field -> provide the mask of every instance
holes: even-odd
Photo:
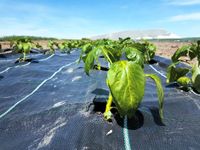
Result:
[[[30,53],[26,47],[27,42],[22,41],[25,47],[21,53],[27,52],[26,58],[31,58],[31,62],[23,59],[16,62],[21,55],[18,53],[10,53],[10,43],[8,42],[0,42],[3,50],[9,49],[6,53],[2,51],[0,55],[0,135],[1,148],[5,150],[16,149],[67,149],[71,150],[76,149],[114,149],[118,150],[123,149],[127,150],[132,149],[142,149],[146,150],[151,149],[199,149],[200,145],[200,138],[199,134],[200,128],[200,108],[199,94],[195,91],[191,89],[185,91],[180,85],[179,80],[171,83],[166,83],[168,76],[168,68],[174,61],[169,59],[181,46],[190,44],[189,42],[161,41],[153,41],[157,48],[156,55],[154,57],[155,47],[153,44],[148,42],[142,43],[134,43],[129,39],[124,40],[115,42],[110,40],[98,41],[77,41],[70,43],[66,49],[73,44],[73,48],[68,51],[51,50],[51,47],[61,44],[64,40],[56,41],[57,43],[49,43],[45,40],[34,41],[34,43],[38,43],[45,49],[50,49],[49,53]],[[188,61],[188,58],[183,57],[183,62],[194,64],[198,61]],[[189,69],[188,64],[180,63],[179,66],[184,68],[185,70]],[[117,47],[123,50],[117,51],[112,47]],[[145,48],[145,52],[141,56],[141,51]]]

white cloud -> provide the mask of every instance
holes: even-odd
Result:
[[[200,4],[200,0],[167,0],[167,3],[171,5],[181,5],[179,6],[193,5]]]
[[[168,19],[169,22],[173,22],[188,21],[200,21],[200,12],[198,12],[196,13],[184,14],[173,16]]]

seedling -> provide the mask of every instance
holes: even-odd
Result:
[[[55,51],[58,47],[58,43],[54,41],[50,40],[49,42],[48,40],[48,46],[50,50],[51,55],[52,54],[56,52]]]
[[[27,54],[29,54],[31,49],[32,48],[34,47],[34,43],[29,39],[27,38],[23,38],[25,39],[20,39],[16,41],[15,40],[12,46],[13,48],[17,53],[21,53],[21,55],[19,59],[19,62],[25,62],[27,59]]]

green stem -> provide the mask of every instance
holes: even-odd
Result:
[[[112,114],[111,114],[110,110],[111,110],[112,99],[113,99],[111,94],[109,94],[109,97],[107,101],[105,113],[104,111],[104,118],[107,120],[111,119]]]
[[[26,59],[26,53],[23,53],[23,61],[27,60]]]

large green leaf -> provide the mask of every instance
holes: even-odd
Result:
[[[175,82],[181,77],[185,76],[189,71],[189,69],[187,68],[177,68],[176,65],[177,63],[173,64],[171,64],[167,69],[167,83],[174,82]]]
[[[127,47],[122,50],[125,51],[126,57],[127,59],[136,63],[142,66],[144,65],[144,59],[142,53],[135,48],[133,47]]]
[[[196,64],[192,69],[192,83],[195,90],[199,93],[200,93],[200,67]]]
[[[160,79],[157,75],[153,74],[146,74],[146,77],[150,77],[151,79],[155,81],[157,89],[158,98],[159,104],[159,113],[162,120],[163,118],[163,107],[164,97],[164,93]]]
[[[145,76],[143,70],[140,65],[137,64],[131,61],[126,61],[122,60],[124,61],[119,61],[112,64],[108,72],[107,77],[107,84],[110,90],[113,97],[113,100],[118,109],[119,113],[122,117],[126,115],[129,117],[132,117],[137,109],[144,95],[145,85]]]
[[[172,57],[173,58],[171,58],[174,63],[180,61],[178,59],[182,56],[187,56],[190,50],[190,47],[192,46],[186,45],[184,46],[183,46],[176,51]]]

